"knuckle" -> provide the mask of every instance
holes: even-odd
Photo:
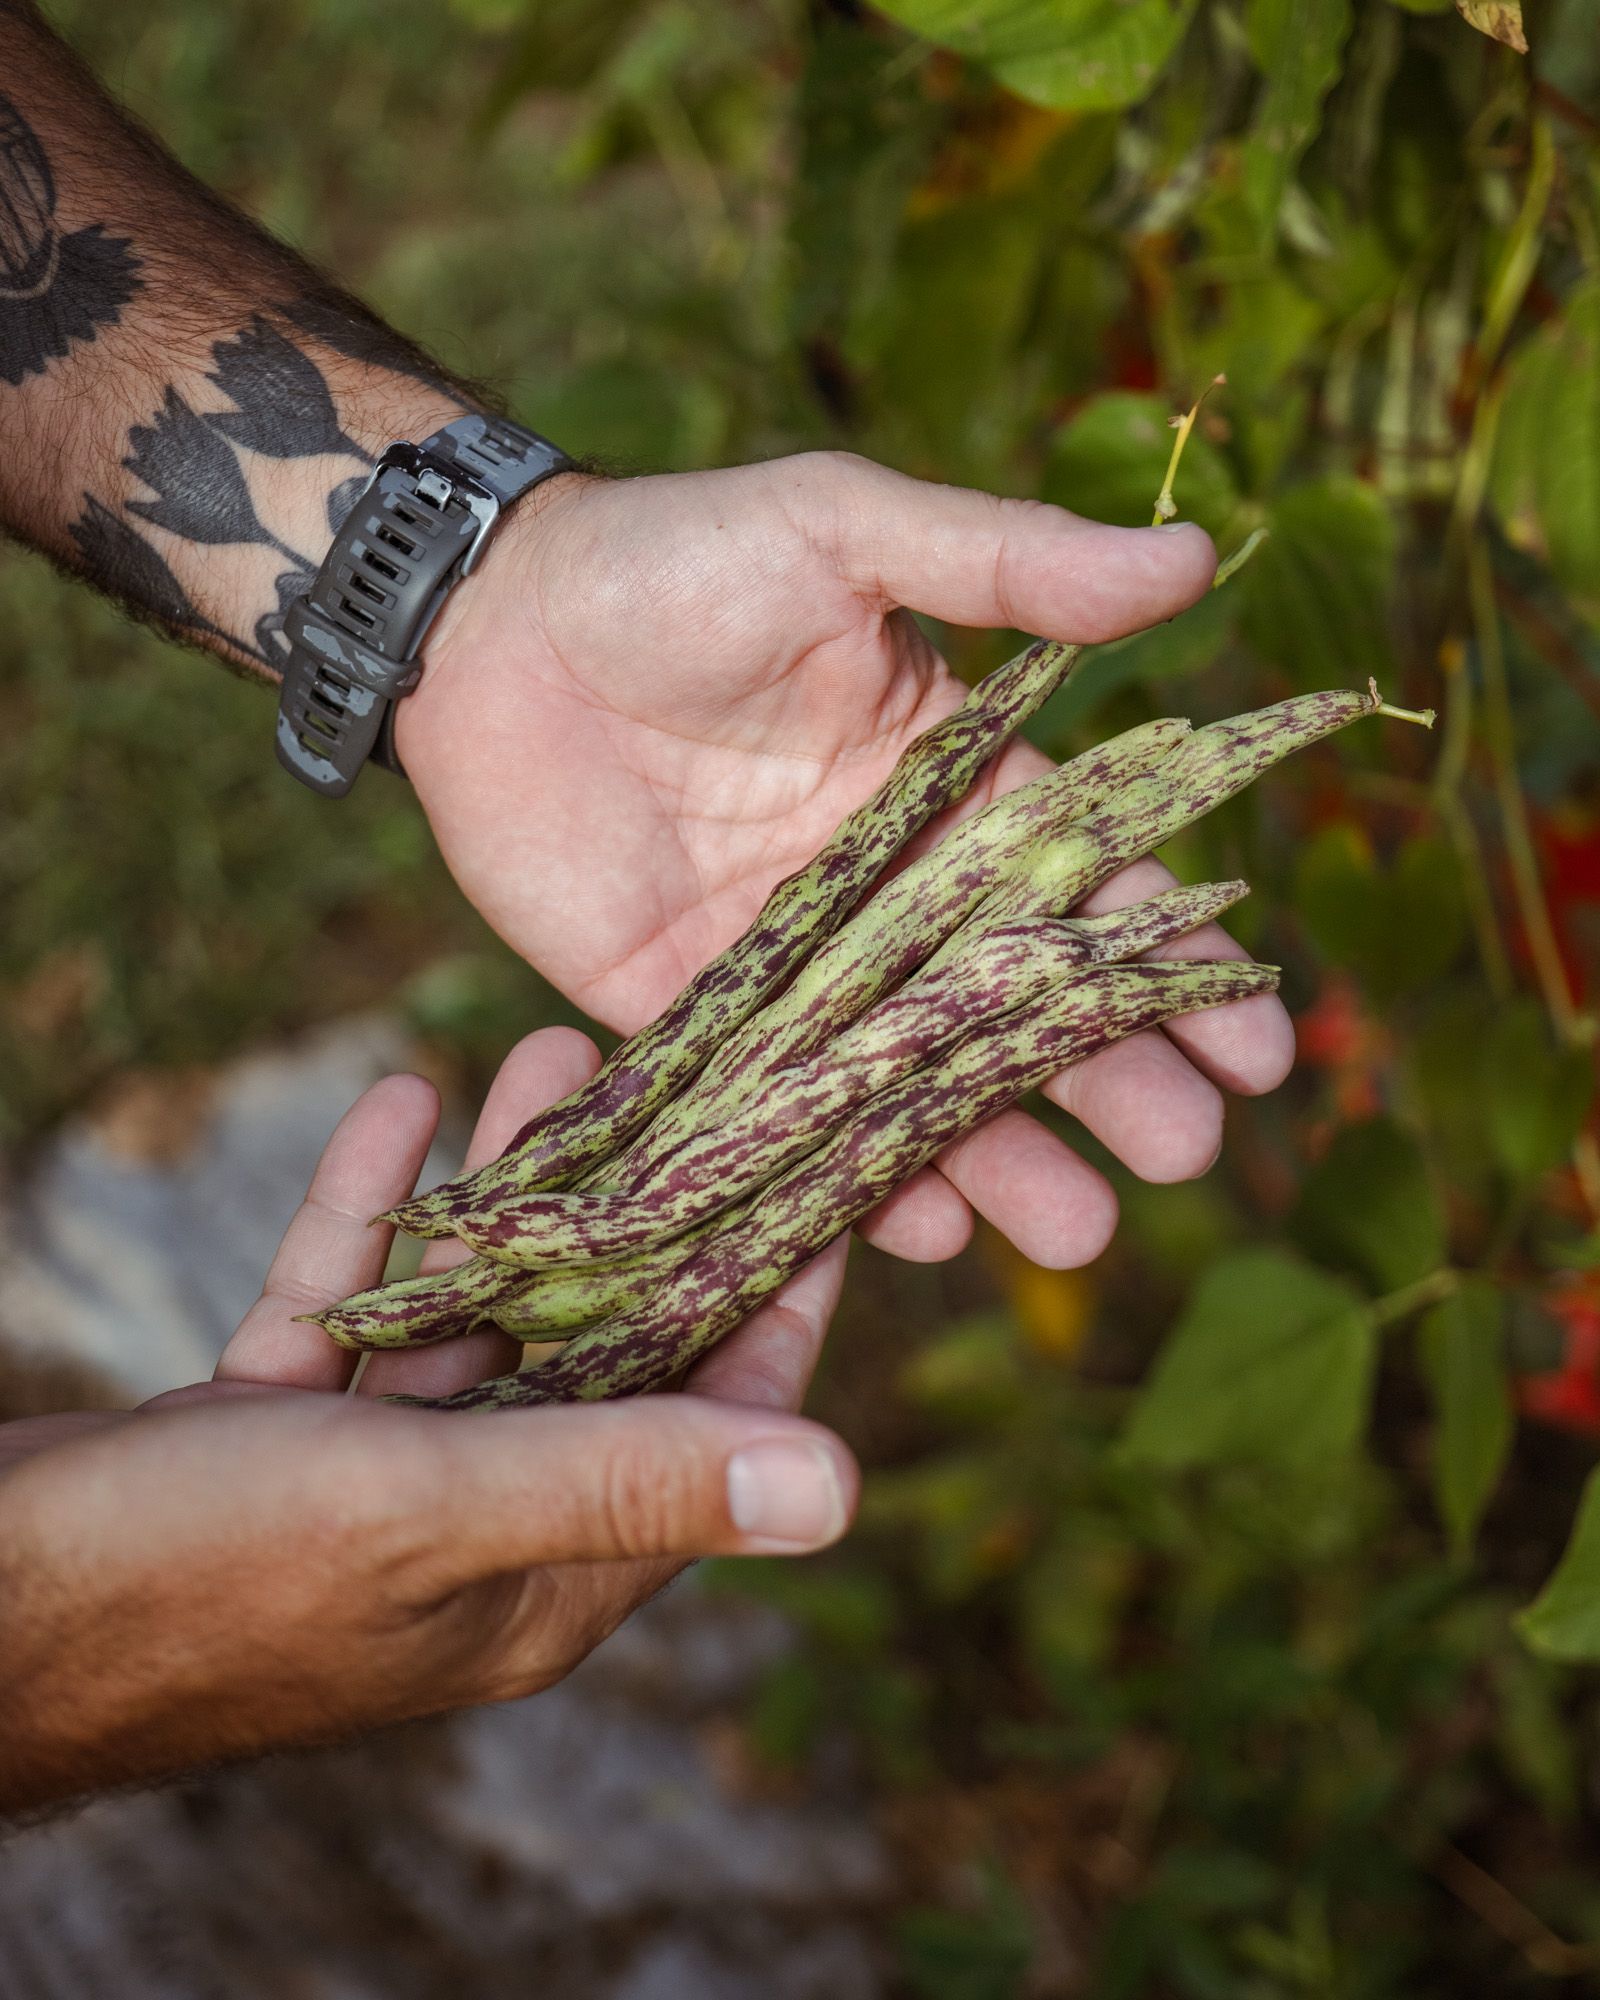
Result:
[[[692,1516],[689,1482],[680,1459],[672,1455],[663,1458],[621,1449],[608,1454],[597,1490],[598,1525],[608,1545],[627,1558],[662,1553],[673,1546],[682,1528]]]

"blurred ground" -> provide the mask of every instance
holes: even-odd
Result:
[[[0,1846],[0,2000],[201,2000],[295,1995],[297,2000],[423,2000],[453,1989],[487,2000],[535,1991],[559,2000],[864,2000],[879,1990],[866,1919],[888,1893],[888,1867],[845,1764],[775,1788],[757,1776],[737,1718],[752,1685],[793,1648],[786,1621],[770,1610],[704,1592],[690,1580],[656,1601],[563,1686],[536,1700],[388,1736],[349,1749],[210,1776],[154,1795],[109,1801]],[[0,1325],[27,1330],[0,1358],[0,1417],[92,1402],[123,1402],[203,1375],[251,1298],[337,1112],[374,1077],[406,1061],[408,1040],[395,1023],[371,1016],[325,1029],[167,1093],[126,1086],[55,1138],[5,1204],[0,1237]]]

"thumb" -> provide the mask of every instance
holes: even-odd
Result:
[[[454,1518],[434,1542],[453,1569],[452,1583],[542,1564],[591,1560],[749,1553],[798,1553],[826,1546],[842,1536],[855,1510],[860,1476],[841,1440],[809,1421],[697,1397],[673,1395],[556,1408],[412,1417],[430,1428],[429,1446],[448,1455],[432,1488]]]
[[[1089,521],[1055,505],[923,482],[849,454],[821,454],[818,470],[804,479],[821,532],[847,580],[862,594],[961,626],[1006,626],[1060,640],[1087,643],[1115,638],[1166,620],[1202,597],[1215,574],[1216,556],[1208,534],[1190,522],[1131,529]]]

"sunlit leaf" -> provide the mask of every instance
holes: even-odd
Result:
[[[1122,1450],[1130,1460],[1173,1467],[1254,1460],[1301,1466],[1334,1458],[1352,1449],[1365,1424],[1376,1351],[1376,1332],[1356,1293],[1344,1282],[1280,1250],[1256,1248],[1224,1257],[1204,1275],[1163,1349],[1125,1433]]]
[[[1420,1328],[1420,1355],[1433,1393],[1436,1417],[1432,1454],[1433,1491],[1436,1505],[1453,1547],[1461,1554],[1469,1550],[1479,1522],[1498,1483],[1510,1448],[1514,1427],[1504,1352],[1504,1312],[1498,1292],[1484,1284],[1474,1282],[1431,1310]]]
[[[1067,109],[1111,109],[1145,96],[1177,46],[1194,11],[1197,0],[882,0],[881,11],[936,43],[984,64],[1010,89],[1041,104]]]

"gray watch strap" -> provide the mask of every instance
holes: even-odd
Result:
[[[277,711],[277,755],[296,778],[328,797],[346,794],[369,757],[401,771],[393,743],[393,708],[419,679],[418,653],[447,593],[474,567],[505,506],[571,463],[550,441],[505,420],[474,414],[462,418],[420,443],[390,446],[339,532],[309,592],[289,609],[284,626],[290,648]]]

